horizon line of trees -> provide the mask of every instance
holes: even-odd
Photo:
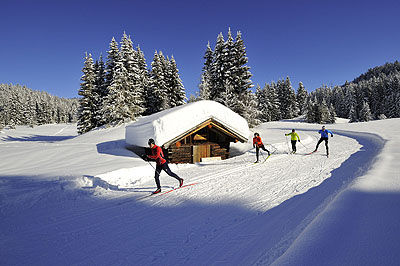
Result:
[[[33,127],[37,125],[60,123],[73,123],[77,121],[77,111],[79,103],[77,98],[68,99],[55,96],[43,91],[35,91],[25,86],[10,84],[0,84],[0,130],[6,126],[13,128],[20,125],[27,125]]]
[[[254,93],[250,89],[254,86],[251,81],[250,67],[246,66],[248,61],[240,30],[234,40],[229,28],[226,42],[221,32],[218,36],[213,50],[208,42],[204,57],[205,61],[202,71],[198,95],[189,97],[191,102],[204,99],[213,100],[221,103],[245,117],[251,128],[262,122],[275,121],[302,116],[306,122],[323,124],[330,123],[335,123],[336,117],[346,118],[353,122],[360,122],[380,119],[400,117],[400,63],[397,61],[372,68],[349,83],[331,88],[324,86],[308,93],[301,81],[296,93],[291,84],[289,77],[276,82],[266,83],[262,89],[258,84]]]
[[[400,65],[398,61],[375,67],[344,85],[331,87],[323,86],[309,93],[300,81],[296,92],[292,86],[289,77],[270,83],[266,83],[262,89],[259,84],[252,92],[253,85],[244,43],[240,30],[234,38],[229,28],[226,41],[221,31],[217,38],[213,49],[208,42],[204,56],[205,61],[202,70],[199,91],[196,96],[191,95],[188,102],[200,100],[214,100],[226,106],[242,116],[248,121],[250,128],[264,122],[275,121],[303,116],[305,121],[311,123],[334,123],[336,116],[350,119],[350,122],[357,122],[400,117]],[[134,120],[143,115],[148,115],[186,103],[185,89],[180,78],[174,57],[165,57],[161,51],[155,51],[151,65],[151,69],[147,69],[146,58],[138,45],[134,50],[131,38],[124,32],[119,45],[112,37],[105,64],[101,55],[95,63],[90,53],[86,53],[80,87],[78,94],[83,97],[76,99],[65,99],[52,96],[44,92],[35,92],[19,85],[0,84],[0,127],[20,125],[37,125],[51,123],[77,122],[80,135],[94,128],[105,125],[115,125]]]
[[[161,51],[155,51],[150,70],[147,67],[146,60],[142,51],[138,45],[135,50],[131,38],[124,32],[119,46],[113,36],[107,54],[107,62],[103,62],[102,56],[94,62],[91,54],[86,52],[80,88],[78,94],[83,97],[79,98],[78,123],[78,133],[81,134],[89,131],[94,128],[105,125],[117,125],[125,122],[132,121],[143,115],[149,115],[166,109],[184,104],[186,99],[185,90],[179,75],[177,65],[174,57],[165,57]]]
[[[325,86],[310,93],[309,97],[312,102],[319,105],[325,105],[333,107],[338,117],[350,119],[350,122],[362,122],[390,118],[396,118],[400,117],[400,64],[397,60],[393,63],[387,63],[382,66],[378,66],[370,69],[365,73],[356,78],[351,82],[346,82],[341,86],[334,86],[333,88]]]
[[[206,100],[214,100],[224,105],[245,118],[248,122],[250,127],[256,126],[263,122],[274,121],[285,119],[290,119],[303,114],[310,113],[310,121],[316,119],[311,119],[311,111],[308,111],[308,102],[309,96],[303,84],[300,82],[297,95],[292,86],[289,77],[270,84],[266,83],[262,89],[258,84],[254,93],[250,88],[254,87],[251,80],[250,66],[245,65],[249,62],[246,56],[246,49],[239,30],[234,38],[229,28],[226,41],[221,31],[217,38],[216,43],[213,50],[208,42],[204,57],[205,60],[201,76],[201,81],[199,85],[199,91],[197,96],[192,95],[189,101]],[[316,105],[313,112],[320,112],[318,120],[328,121],[334,121],[334,113],[332,109],[324,109]]]

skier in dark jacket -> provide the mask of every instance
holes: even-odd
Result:
[[[256,159],[257,159],[255,163],[259,162],[259,152],[260,148],[265,151],[267,151],[268,155],[269,156],[270,156],[270,152],[265,148],[260,136],[258,133],[254,133],[253,143],[253,147],[257,148],[256,149]]]
[[[155,176],[155,181],[157,186],[157,190],[153,192],[153,194],[157,194],[157,193],[161,192],[161,187],[159,177],[162,169],[163,170],[169,175],[177,179],[179,182],[179,186],[180,188],[183,184],[183,179],[181,178],[176,174],[171,171],[166,160],[163,158],[164,156],[162,149],[158,146],[156,145],[154,140],[149,138],[148,142],[148,146],[149,145],[151,149],[152,155],[147,155],[147,157],[156,161],[157,167],[156,165]]]
[[[318,142],[314,151],[315,153],[318,149],[319,144],[323,141],[325,141],[326,151],[328,157],[329,155],[328,138],[329,133],[333,138],[333,134],[332,131],[325,129],[325,126],[322,126],[322,129],[318,131],[321,136],[321,137]]]

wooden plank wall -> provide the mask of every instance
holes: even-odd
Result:
[[[187,144],[182,144],[179,148],[175,145],[171,145],[165,153],[165,155],[168,154],[168,162],[173,163],[193,163],[193,145]],[[224,143],[203,143],[210,146],[210,157],[221,157],[222,160],[229,158],[229,150],[230,142]]]

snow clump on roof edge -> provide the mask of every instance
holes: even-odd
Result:
[[[149,138],[153,138],[157,145],[162,145],[180,135],[193,128],[203,122],[211,118],[217,121],[236,133],[247,139],[250,133],[247,121],[242,117],[228,108],[221,104],[213,101],[204,100],[183,105],[156,113],[149,116],[141,117],[137,121],[130,124],[126,127],[125,138],[126,144],[145,147]]]

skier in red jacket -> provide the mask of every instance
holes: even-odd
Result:
[[[258,133],[254,133],[253,143],[253,147],[257,148],[256,149],[256,157],[257,159],[255,163],[259,162],[259,149],[261,148],[262,150],[267,151],[268,155],[269,156],[270,156],[270,152],[265,148],[260,136]]]
[[[162,149],[158,146],[155,143],[154,139],[149,139],[148,141],[148,145],[149,145],[151,149],[152,155],[147,155],[147,157],[152,159],[156,161],[157,167],[156,165],[155,176],[155,181],[157,186],[157,190],[152,193],[156,194],[161,192],[161,187],[159,177],[162,169],[163,170],[169,175],[177,179],[179,182],[179,186],[180,188],[183,184],[183,179],[181,178],[176,174],[171,171],[166,160],[163,158],[164,156]]]

